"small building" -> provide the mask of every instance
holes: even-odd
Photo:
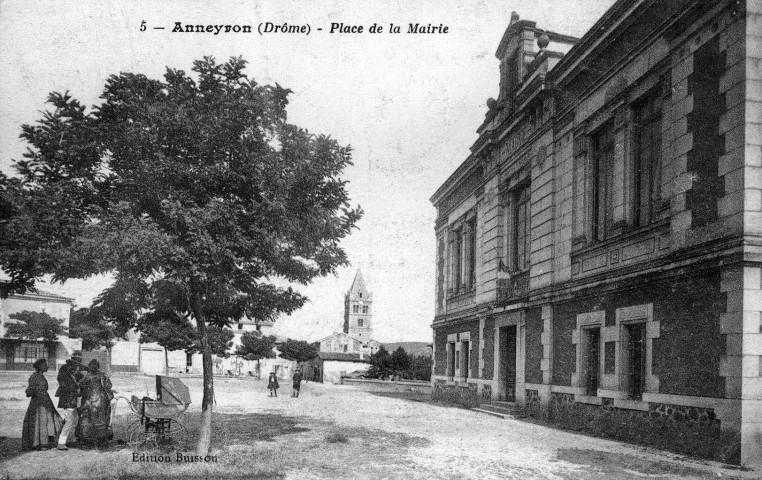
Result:
[[[312,360],[305,365],[304,375],[305,379],[323,382],[328,382],[336,384],[341,383],[341,378],[347,374],[360,370],[365,371],[370,367],[367,354],[356,353],[324,352],[320,351],[316,359]]]
[[[65,336],[59,336],[53,344],[48,344],[40,340],[30,340],[8,337],[6,327],[9,322],[14,322],[10,315],[26,311],[46,313],[52,317],[64,321],[63,326],[68,329],[71,309],[73,305],[73,299],[38,290],[20,294],[13,294],[5,298],[0,298],[0,370],[32,370],[32,363],[39,358],[47,358],[50,370],[55,370],[67,360],[74,351],[81,349],[81,339],[76,339]]]

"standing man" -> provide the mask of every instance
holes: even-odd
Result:
[[[57,448],[60,450],[69,450],[66,444],[70,432],[74,431],[77,425],[79,418],[77,409],[78,405],[78,399],[80,395],[79,386],[79,382],[83,376],[81,372],[82,353],[76,350],[72,356],[59,371],[57,379],[59,385],[57,390],[55,396],[59,397],[58,408],[63,410],[64,416],[64,424],[58,440],[58,444]]]
[[[293,377],[293,386],[292,397],[299,397],[300,386],[302,379],[302,374],[300,369],[296,369],[295,373]]]

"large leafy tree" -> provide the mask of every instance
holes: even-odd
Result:
[[[31,340],[41,339],[47,343],[51,343],[55,342],[58,336],[67,334],[67,328],[64,326],[65,320],[55,318],[44,312],[30,311],[21,311],[21,312],[9,314],[9,318],[14,322],[6,322],[6,332],[7,336]]]
[[[408,355],[402,346],[401,346],[394,350],[390,356],[390,366],[395,375],[401,375],[409,369],[411,361]]]
[[[282,358],[300,363],[306,362],[316,357],[318,350],[315,345],[304,341],[295,340],[291,339],[287,339],[284,343],[278,346],[278,349]]]
[[[382,344],[378,350],[369,357],[370,365],[368,371],[368,375],[372,378],[383,378],[393,374],[392,358],[387,349]]]
[[[276,354],[274,350],[276,340],[276,336],[265,336],[257,331],[248,331],[243,333],[240,340],[240,344],[237,348],[235,354],[251,361],[255,360],[259,363],[259,360],[267,358],[275,358]]]
[[[213,397],[212,354],[208,330],[211,325],[223,327],[241,318],[268,319],[299,309],[307,299],[291,287],[333,272],[348,261],[339,241],[350,233],[361,216],[359,208],[350,207],[345,181],[340,176],[351,160],[350,149],[325,136],[313,134],[286,122],[289,89],[259,85],[244,73],[246,62],[237,57],[221,65],[209,57],[194,62],[193,74],[169,68],[161,81],[126,72],[108,78],[99,104],[89,110],[67,94],[51,94],[48,100],[52,107],[37,124],[22,126],[22,137],[31,147],[16,164],[17,177],[0,176],[0,265],[11,277],[3,292],[26,290],[40,277],[49,273],[57,281],[109,273],[115,283],[101,296],[103,306],[115,312],[115,321],[135,321],[136,312],[172,312],[196,324],[203,359],[204,383],[198,454],[207,454],[210,444]]]

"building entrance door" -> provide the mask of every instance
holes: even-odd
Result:
[[[627,325],[628,345],[628,393],[630,398],[640,400],[644,391],[645,381],[645,324],[641,324]]]
[[[516,348],[517,344],[516,339],[517,328],[515,325],[501,328],[501,337],[505,339],[503,361],[503,376],[505,384],[505,401],[514,402],[516,398],[516,376],[517,372],[516,357]]]
[[[587,368],[586,391],[586,395],[591,396],[597,396],[597,391],[599,386],[600,344],[600,328],[591,328],[585,330],[587,335],[587,344],[588,348],[587,357]]]

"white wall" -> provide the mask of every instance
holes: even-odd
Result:
[[[339,361],[331,360],[323,361],[323,381],[337,384],[341,382],[341,373],[350,373],[359,370],[367,370],[370,365],[366,363],[362,362]]]

